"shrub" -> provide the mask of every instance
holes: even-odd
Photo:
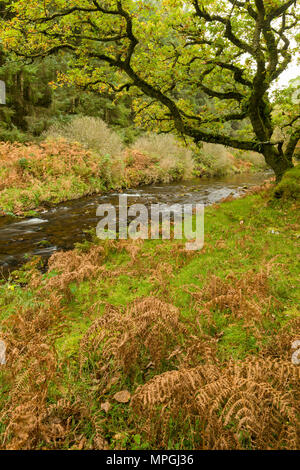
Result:
[[[254,152],[237,151],[233,149],[227,149],[222,145],[203,143],[202,148],[196,150],[196,174],[199,176],[214,176],[219,177],[241,172],[242,171],[248,171],[252,168],[255,170],[261,170],[266,168],[266,164],[263,156]]]
[[[192,176],[194,167],[193,155],[191,150],[181,145],[173,135],[158,135],[153,134],[141,137],[133,144],[133,149],[143,154],[150,156],[154,161],[156,160],[159,166],[161,173],[165,175],[164,180],[168,182],[178,178],[179,175],[183,178],[187,178]]]
[[[77,142],[83,145],[85,148],[94,150],[102,156],[109,155],[113,157],[119,156],[122,152],[123,147],[121,139],[115,132],[108,128],[105,122],[98,118],[86,116],[78,116],[73,118],[70,123],[63,125],[56,124],[50,127],[50,128],[45,135],[51,138],[63,138],[72,142]]]
[[[240,160],[244,162],[250,162],[256,169],[260,169],[262,170],[267,168],[267,165],[263,156],[264,155],[254,152],[246,151],[237,150],[239,151],[234,151],[234,155]]]
[[[28,168],[29,166],[29,162],[27,158],[23,157],[19,159],[18,162],[19,167],[24,170]]]
[[[224,146],[212,144],[203,143],[202,148],[196,151],[196,159],[197,163],[196,170],[196,174],[199,176],[223,176],[231,172],[232,162],[229,157],[229,155]]]
[[[2,123],[0,127],[0,141],[9,142],[19,142],[23,143],[27,141],[28,140],[28,136],[24,133],[14,126],[9,127]]]

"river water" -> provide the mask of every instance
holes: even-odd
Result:
[[[37,218],[18,219],[10,217],[0,217],[0,276],[6,276],[11,270],[19,267],[31,257],[36,255],[41,257],[46,261],[55,251],[71,249],[76,242],[82,242],[88,237],[86,230],[95,228],[100,219],[96,215],[96,211],[99,204],[106,204],[110,203],[117,207],[119,203],[119,193],[111,193],[104,195],[96,195],[62,203],[48,210],[40,212]],[[178,183],[144,186],[126,191],[129,206],[136,203],[148,205],[159,203],[164,204],[192,204],[201,203],[208,205],[215,203],[230,195],[237,197],[252,187],[261,184],[272,176],[272,172],[265,172],[254,174],[245,174],[215,179],[195,179]]]

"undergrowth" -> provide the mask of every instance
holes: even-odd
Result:
[[[257,188],[253,194],[238,200],[225,202],[206,209],[205,246],[201,252],[187,252],[182,241],[94,241],[71,251],[57,253],[50,259],[48,272],[43,274],[37,269],[38,261],[34,261],[0,285],[0,301],[1,339],[7,344],[7,364],[0,367],[0,449],[299,449],[299,391],[300,367],[292,362],[292,343],[300,338],[299,293],[297,286],[299,275],[296,253],[299,236],[298,201],[271,199],[272,189],[262,192]]]
[[[0,142],[0,216],[6,214],[25,215],[34,209],[38,209],[67,200],[76,199],[86,195],[106,192],[141,185],[161,182],[167,183],[192,176],[193,164],[190,154],[172,140],[173,149],[177,149],[178,156],[153,153],[143,153],[133,148],[123,149],[113,134],[107,138],[112,132],[105,128],[107,134],[101,135],[105,139],[101,146],[93,144],[92,135],[89,142],[90,147],[84,146],[85,139],[69,140],[63,139],[47,140],[38,144],[15,144]],[[188,162],[184,157],[186,153],[189,158]]]
[[[79,198],[90,194],[94,194],[155,183],[168,183],[190,178],[194,176],[223,176],[229,174],[261,170],[266,168],[263,157],[254,153],[231,152],[220,145],[205,144],[200,151],[195,146],[182,144],[173,135],[162,135],[148,134],[138,138],[130,147],[125,147],[119,136],[100,119],[84,116],[77,116],[67,124],[52,126],[45,135],[46,140],[38,143],[18,143],[0,142],[0,215],[31,215],[32,211],[41,209],[60,202]]]

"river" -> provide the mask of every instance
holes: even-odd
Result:
[[[89,196],[59,204],[48,210],[41,211],[36,218],[17,219],[12,217],[0,217],[0,276],[6,277],[11,270],[20,267],[27,260],[33,256],[39,256],[46,261],[56,250],[72,249],[75,243],[84,241],[88,236],[86,232],[88,229],[95,228],[100,219],[96,215],[96,211],[99,204],[110,203],[118,207],[119,201],[119,193],[109,193],[105,195],[97,195]],[[252,187],[261,184],[272,176],[271,171],[254,174],[244,174],[214,179],[194,179],[178,183],[143,186],[122,193],[128,195],[128,205],[139,203],[147,205],[158,203],[167,204],[176,204],[201,203],[208,205],[215,203],[230,195],[237,197]]]

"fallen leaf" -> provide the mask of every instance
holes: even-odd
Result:
[[[128,403],[130,401],[131,395],[129,391],[125,390],[123,391],[118,392],[114,395],[114,399],[120,403]]]
[[[125,438],[126,438],[126,434],[118,433],[114,435],[113,438],[113,439],[117,440],[121,440]]]
[[[109,410],[110,410],[111,406],[109,402],[104,402],[106,403],[102,403],[101,406],[101,410],[104,410],[107,414]]]

